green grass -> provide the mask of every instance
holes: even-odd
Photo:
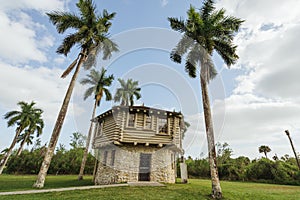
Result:
[[[120,187],[71,191],[36,194],[5,196],[0,196],[0,200],[11,199],[15,200],[44,199],[73,199],[106,199],[121,200],[125,199],[136,200],[157,200],[161,199],[168,200],[185,200],[206,199],[210,199],[209,196],[211,189],[211,182],[208,180],[191,179],[188,184],[169,184],[165,187]],[[221,183],[223,191],[224,199],[237,200],[257,199],[258,200],[295,200],[300,199],[300,186],[290,186],[255,183],[232,182],[223,181]],[[5,191],[26,190],[31,189],[31,186],[35,179],[35,176],[9,176],[5,175],[0,177],[0,191]],[[91,177],[86,178],[82,183],[76,180],[77,176],[47,176],[46,188],[51,188],[66,187],[84,185],[91,185]]]
[[[8,175],[2,174],[4,175],[0,175],[0,192],[10,191],[29,190],[33,190],[32,186],[35,181],[37,176],[35,175]],[[92,176],[84,176],[84,180],[80,181],[77,180],[77,175],[68,175],[60,176],[62,175],[57,176],[49,175],[46,178],[45,186],[44,189],[57,188],[68,187],[79,186],[94,185],[92,182]]]

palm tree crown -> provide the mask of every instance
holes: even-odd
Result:
[[[215,77],[217,73],[212,62],[211,57],[214,50],[219,54],[228,66],[234,64],[238,58],[236,51],[236,47],[233,43],[234,34],[239,28],[243,20],[230,16],[225,16],[225,9],[215,10],[212,0],[206,0],[203,6],[198,12],[192,5],[187,12],[188,18],[185,22],[182,18],[179,19],[170,17],[168,18],[172,29],[183,33],[183,37],[172,51],[170,57],[174,62],[181,63],[182,57],[183,55],[187,54],[187,57],[185,65],[186,70],[191,77],[196,77],[197,65],[199,62],[201,66],[201,73],[207,81]]]
[[[96,16],[96,8],[91,0],[80,0],[76,5],[80,11],[80,17],[72,13],[66,12],[55,11],[47,14],[59,33],[64,33],[66,30],[71,28],[76,30],[77,32],[68,35],[63,41],[61,45],[57,48],[57,53],[67,55],[75,44],[79,44],[81,48],[81,55],[86,58],[83,64],[86,69],[96,65],[96,57],[101,50],[103,54],[103,59],[111,58],[111,53],[118,50],[117,45],[108,38],[108,31],[112,24],[112,23],[109,21],[113,19],[116,13],[109,13],[104,9],[101,16]],[[63,77],[67,76],[70,72],[76,66],[78,58],[65,70],[62,76]]]
[[[266,158],[267,158],[267,152],[268,154],[271,150],[269,146],[263,145],[259,147],[259,153],[264,153]]]
[[[140,91],[141,89],[142,88],[138,87],[138,81],[134,81],[131,79],[129,79],[125,82],[124,80],[119,78],[118,80],[121,86],[118,88],[114,97],[114,101],[116,102],[120,102],[121,100],[121,105],[124,106],[133,106],[134,102],[134,96],[137,100],[140,99],[141,97]]]
[[[35,123],[31,123],[34,119],[36,115],[40,115],[39,116],[44,112],[41,109],[37,108],[35,108],[35,102],[27,103],[23,101],[20,102],[18,102],[17,106],[18,104],[21,108],[21,111],[11,111],[7,113],[4,115],[4,119],[8,119],[7,126],[8,124],[8,127],[15,125],[16,123],[18,127],[16,128],[21,132],[27,127],[31,125],[31,126]]]
[[[107,88],[108,87],[111,85],[113,80],[114,80],[114,76],[112,75],[106,76],[106,74],[107,70],[103,68],[102,67],[101,72],[99,72],[93,69],[89,72],[91,73],[86,76],[89,78],[85,78],[81,80],[81,84],[85,85],[86,84],[90,84],[91,86],[86,91],[84,95],[84,100],[85,100],[90,96],[93,94],[94,94],[94,98],[96,102],[97,106],[99,106],[104,92],[107,101],[108,101],[112,99],[112,96],[110,92]]]

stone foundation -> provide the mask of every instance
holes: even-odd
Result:
[[[140,153],[151,154],[150,175],[150,181],[169,183],[175,183],[176,168],[175,159],[175,153],[170,149],[166,147],[160,148],[156,146],[135,145],[128,145],[116,146],[112,145],[99,149],[100,153],[99,163],[97,171],[95,180],[95,184],[99,185],[108,184],[130,182],[136,182],[139,180],[140,164]],[[113,157],[113,151],[115,152]]]

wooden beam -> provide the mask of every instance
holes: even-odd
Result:
[[[121,145],[121,143],[117,141],[112,142],[116,145]]]

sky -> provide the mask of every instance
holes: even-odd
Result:
[[[243,156],[258,158],[262,156],[258,151],[258,146],[267,145],[272,149],[270,155],[293,155],[288,139],[284,133],[286,129],[290,131],[296,150],[300,151],[300,82],[298,77],[300,73],[299,41],[300,27],[300,0],[216,0],[216,7],[226,9],[226,13],[245,20],[240,30],[235,36],[239,61],[228,69],[216,53],[212,56],[219,75],[209,85],[216,142],[227,142],[233,151],[234,157]],[[96,68],[104,67],[117,78],[132,78],[139,81],[142,91],[142,98],[135,104],[182,112],[190,125],[184,140],[185,155],[199,158],[207,156],[207,151],[199,78],[192,79],[185,73],[183,64],[176,64],[169,60],[169,53],[179,40],[181,35],[171,30],[167,17],[179,17],[186,18],[186,12],[191,4],[200,9],[202,1],[162,0],[128,0],[110,1],[96,0],[98,14],[104,9],[117,13],[110,31],[110,38],[118,44],[120,51],[114,54],[110,60],[103,61],[99,56]],[[70,80],[70,76],[64,79],[59,78],[63,71],[76,57],[80,49],[75,46],[67,57],[54,53],[67,34],[58,34],[45,13],[56,10],[78,13],[76,7],[76,0],[0,0],[0,116],[0,151],[9,146],[14,135],[15,127],[8,128],[3,116],[6,112],[17,109],[17,101],[36,101],[36,106],[44,110],[45,127],[41,138],[43,144],[48,142],[65,93]],[[73,132],[87,133],[93,104],[93,98],[83,101],[83,94],[86,88],[77,82],[62,131],[58,142],[69,147],[70,137]],[[102,101],[97,115],[111,108],[116,103]],[[111,88],[113,94],[119,85],[115,79]],[[78,81],[84,78],[88,72],[81,70]]]

